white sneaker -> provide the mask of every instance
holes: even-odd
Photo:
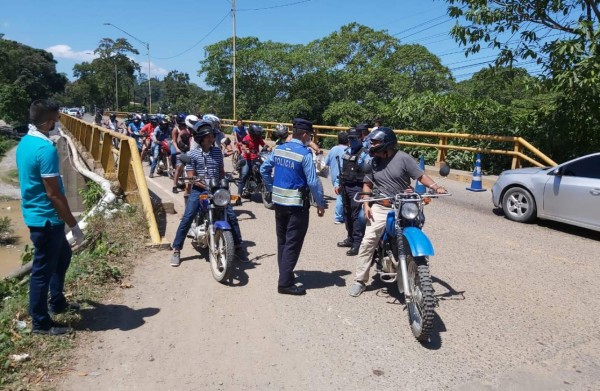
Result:
[[[349,295],[353,297],[357,297],[359,296],[365,291],[366,287],[363,283],[357,281],[356,283],[352,285],[349,291]]]

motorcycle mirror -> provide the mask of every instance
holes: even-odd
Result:
[[[439,174],[440,176],[445,177],[449,175],[450,171],[450,167],[444,162],[442,162],[440,167]]]
[[[186,154],[184,153],[179,155],[180,161],[184,163],[185,164],[190,164],[191,162],[191,158]]]

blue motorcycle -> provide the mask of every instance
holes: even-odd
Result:
[[[187,236],[191,238],[193,247],[208,248],[208,256],[213,277],[220,283],[228,280],[233,269],[233,263],[235,250],[232,229],[227,219],[226,210],[229,204],[237,201],[238,197],[230,194],[229,185],[233,178],[227,177],[221,180],[213,179],[206,181],[200,177],[182,177],[180,183],[201,181],[206,182],[208,190],[200,194],[200,208],[193,221]],[[181,161],[189,165],[189,157],[182,153]]]
[[[385,229],[380,239],[372,261],[375,265],[375,274],[379,275],[381,281],[387,283],[396,283],[400,293],[404,293],[410,326],[413,334],[418,341],[423,342],[428,341],[433,328],[435,297],[429,266],[429,257],[434,256],[434,249],[430,240],[422,230],[425,220],[423,208],[434,198],[451,194],[442,194],[405,192],[390,196],[379,193],[375,187],[372,193],[358,192],[353,199],[357,202],[377,202],[392,207],[388,214]],[[449,170],[446,165],[439,173],[443,176],[448,176]],[[360,198],[367,195],[369,198]]]

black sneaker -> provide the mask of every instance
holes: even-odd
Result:
[[[67,312],[79,312],[81,307],[80,304],[73,302],[67,302],[66,306],[63,308],[59,310],[54,309],[50,307],[48,311],[51,316],[64,313]]]
[[[175,185],[172,189],[172,192],[176,194],[179,193],[179,188],[176,186]]]
[[[73,333],[73,329],[70,327],[56,323],[53,323],[48,329],[32,328],[31,334],[41,335],[58,336]]]

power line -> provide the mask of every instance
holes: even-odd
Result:
[[[155,57],[153,58],[158,59],[165,60],[175,58],[184,54],[188,52],[194,48],[198,45],[220,26],[220,25],[231,13],[231,11],[228,11],[225,15],[206,35],[193,45],[189,48],[178,54],[170,57],[165,57],[163,58],[159,57]]]
[[[420,30],[416,32],[400,38],[399,38],[402,42],[402,40],[428,30],[432,28],[452,21],[452,19],[448,19],[433,25],[424,29]]]
[[[243,9],[238,9],[235,11],[256,11],[272,9],[277,8],[286,7],[303,3],[309,2],[312,0],[302,0],[304,1],[299,1],[292,3],[267,7],[258,8],[250,9],[251,8]]]
[[[444,14],[432,19],[426,21],[399,32],[391,35],[393,36],[397,36],[401,34],[405,33],[412,30],[416,28],[418,28],[435,21],[446,17],[446,14]]]

